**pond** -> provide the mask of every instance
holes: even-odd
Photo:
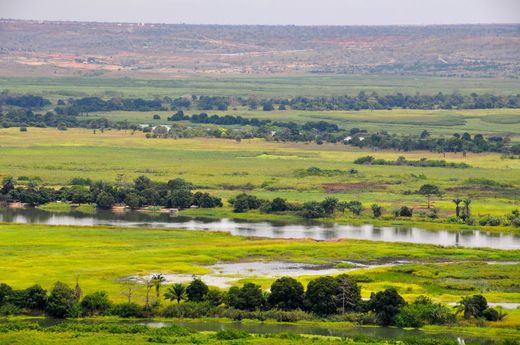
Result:
[[[0,222],[8,222],[34,224],[90,226],[101,226],[171,228],[191,230],[204,230],[228,232],[237,236],[250,236],[272,238],[309,238],[318,240],[353,239],[390,242],[404,242],[422,244],[430,244],[444,246],[479,247],[502,249],[520,249],[520,235],[508,233],[496,233],[473,230],[450,231],[446,230],[431,230],[414,227],[392,226],[380,227],[368,224],[362,225],[347,225],[343,224],[310,222],[302,221],[298,223],[266,222],[256,222],[224,218],[220,219],[209,219],[182,217],[174,217],[164,213],[153,214],[134,211],[119,213],[108,211],[99,210],[93,214],[86,214],[78,212],[58,213],[44,211],[36,208],[12,209],[0,209]]]

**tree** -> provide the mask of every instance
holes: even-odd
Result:
[[[187,189],[178,189],[171,191],[168,195],[168,197],[169,203],[171,207],[182,208],[180,209],[188,208],[192,205],[193,199],[193,195],[191,191]]]
[[[337,308],[335,298],[337,290],[337,280],[329,276],[323,276],[325,277],[320,277],[309,282],[305,295],[304,302],[305,309],[318,315],[323,316],[327,316],[335,313]]]
[[[328,197],[323,201],[322,201],[321,205],[323,209],[327,215],[331,215],[334,214],[335,211],[338,204],[338,198]]]
[[[382,213],[382,207],[380,205],[376,204],[372,204],[371,207],[371,208],[374,218],[377,218],[381,217]]]
[[[241,193],[234,198],[229,200],[230,204],[233,205],[234,211],[234,212],[238,213],[241,212],[245,212],[251,209],[258,209],[262,204],[262,200],[258,199],[256,196],[250,195],[243,193]]]
[[[458,304],[456,308],[457,314],[462,313],[465,319],[470,319],[473,315],[473,317],[478,318],[483,316],[483,312],[488,308],[487,300],[481,295],[474,295],[470,297],[465,295]]]
[[[196,302],[200,302],[204,301],[205,297],[207,294],[209,289],[207,285],[199,278],[194,278],[187,287],[186,289],[186,293],[189,301]]]
[[[289,209],[286,199],[281,198],[277,197],[278,198],[274,198],[271,203],[271,211],[276,212],[281,212],[285,211]]]
[[[136,190],[139,191],[144,191],[144,190],[152,187],[154,185],[153,184],[150,178],[146,177],[148,176],[141,175],[134,180],[134,185]]]
[[[156,292],[156,297],[158,301],[160,294],[160,288],[162,283],[167,281],[163,274],[159,273],[154,275],[153,275],[151,279],[153,285],[154,285]]]
[[[314,201],[308,201],[310,202],[305,202],[302,207],[301,215],[305,218],[317,218],[324,217],[326,214],[321,203]]]
[[[260,309],[264,304],[264,296],[260,286],[252,283],[245,283],[241,288],[233,287],[228,290],[227,303],[229,306],[238,309],[252,311]]]
[[[1,191],[1,193],[5,195],[7,194],[15,188],[15,181],[14,177],[10,176],[6,176],[3,180],[3,185]]]
[[[345,274],[343,274],[336,277],[337,283],[337,288],[336,297],[338,309],[340,309],[342,313],[349,311],[355,311],[359,310],[362,302],[361,295],[361,291],[355,280],[351,277]]]
[[[278,279],[271,285],[270,294],[268,298],[268,302],[270,306],[280,309],[285,310],[289,310],[300,309],[303,307],[304,293],[304,289],[302,284],[293,278],[289,277],[283,277]]]
[[[23,300],[20,307],[25,308],[31,310],[37,310],[41,311],[45,309],[47,301],[47,291],[38,285],[34,285],[24,290],[23,291]]]
[[[430,201],[432,196],[435,195],[440,195],[441,193],[439,187],[431,184],[423,184],[418,191],[418,193],[427,197],[427,208],[429,209],[431,205]]]
[[[178,303],[186,297],[186,287],[181,283],[176,283],[169,287],[164,295],[165,299],[172,301],[176,300],[177,302]]]
[[[272,103],[270,102],[268,102],[263,105],[263,111],[273,111],[274,109],[274,107]]]
[[[412,217],[413,215],[413,208],[410,208],[406,206],[402,206],[402,207],[394,211],[394,215],[397,217]]]
[[[223,300],[223,293],[219,290],[215,288],[210,288],[207,293],[205,298],[206,302],[213,306],[218,306],[222,304]]]
[[[462,201],[463,200],[457,197],[451,201],[454,201],[452,202],[456,205],[455,210],[457,219],[458,218],[460,217],[460,206],[459,206]]]
[[[86,295],[81,302],[81,306],[83,310],[83,313],[89,316],[102,315],[108,312],[108,311],[112,306],[112,304],[108,298],[107,293],[103,291],[99,291],[91,294]]]
[[[139,208],[142,204],[142,200],[140,196],[136,193],[131,192],[126,195],[124,201],[127,206],[133,209],[135,209]]]
[[[371,308],[376,314],[377,322],[380,324],[386,326],[395,324],[395,318],[399,311],[406,303],[402,297],[398,293],[395,288],[390,288],[383,291],[376,293],[371,299],[369,303]]]
[[[180,178],[176,178],[168,181],[167,184],[169,190],[186,189],[191,191],[193,189],[193,185],[185,180]]]
[[[241,213],[245,212],[249,210],[249,205],[248,201],[244,198],[236,198],[234,202],[233,203],[233,212],[237,213]]]
[[[110,193],[103,191],[99,193],[96,199],[96,205],[101,208],[110,208],[114,205],[115,201],[114,197]]]
[[[1,306],[7,303],[9,299],[13,292],[13,289],[8,285],[4,283],[0,283],[0,306]]]
[[[361,202],[357,201],[351,201],[347,203],[347,208],[355,215],[359,216],[363,210],[363,207]]]
[[[65,284],[60,282],[56,282],[54,286],[50,293],[48,300],[47,299],[46,312],[51,317],[59,318],[78,317],[80,313],[80,306],[76,297],[74,290]]]

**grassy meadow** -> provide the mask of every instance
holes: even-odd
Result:
[[[474,214],[505,214],[520,206],[520,160],[504,159],[498,154],[491,153],[475,154],[470,153],[465,157],[461,154],[447,153],[445,157],[441,154],[426,152],[374,152],[352,148],[339,144],[274,143],[261,140],[244,140],[240,143],[231,140],[199,138],[189,139],[145,139],[142,132],[116,131],[94,132],[84,129],[70,129],[66,131],[32,128],[27,132],[21,132],[16,128],[0,129],[0,177],[11,175],[16,176],[40,177],[44,183],[57,187],[66,184],[74,177],[80,177],[113,181],[122,176],[123,180],[130,181],[143,174],[157,181],[166,181],[173,178],[180,177],[196,184],[200,188],[225,199],[240,193],[241,189],[248,188],[251,193],[263,198],[282,197],[292,201],[320,200],[332,194],[326,192],[333,188],[336,192],[332,195],[343,201],[359,200],[367,207],[372,203],[382,204],[388,214],[393,208],[403,205],[425,208],[426,199],[422,196],[412,193],[427,182],[439,185],[445,194],[440,198],[435,198],[434,203],[445,215],[453,213],[452,197],[470,197],[474,200],[472,204]],[[468,169],[385,166],[368,166],[352,164],[355,159],[366,154],[393,161],[402,155],[411,160],[416,160],[425,157],[431,159],[445,159],[451,162],[463,162],[472,166]],[[299,171],[310,167],[318,167],[322,169],[338,169],[346,173],[338,176],[300,176]],[[497,191],[486,189],[479,185],[479,179],[490,179],[500,184]],[[347,173],[351,168],[358,170],[357,174]]]
[[[49,289],[56,280],[72,284],[78,276],[84,294],[99,290],[106,290],[112,299],[123,302],[126,298],[123,294],[126,288],[124,277],[154,273],[203,274],[210,273],[206,266],[220,262],[283,261],[334,265],[346,260],[362,263],[388,263],[398,260],[407,260],[414,263],[357,270],[351,273],[360,277],[363,297],[369,297],[371,291],[378,291],[387,287],[396,287],[405,298],[410,300],[421,294],[428,294],[437,300],[455,302],[462,296],[474,293],[482,293],[492,302],[520,302],[520,292],[515,284],[520,278],[520,263],[512,264],[506,262],[518,260],[520,250],[476,249],[351,240],[326,241],[266,239],[239,237],[217,232],[105,227],[80,227],[14,224],[4,223],[0,225],[0,274],[2,281],[17,288],[23,288],[38,283]],[[273,280],[262,277],[251,277],[246,281],[253,281],[267,288]],[[145,288],[140,285],[135,290],[135,302],[143,302]],[[486,261],[505,261],[505,264],[487,264]],[[313,277],[301,277],[302,282],[306,283]]]
[[[122,96],[127,97],[177,97],[191,94],[221,96],[238,96],[247,97],[252,95],[266,97],[312,96],[357,94],[361,91],[371,92],[375,91],[381,94],[388,94],[400,92],[407,94],[415,94],[418,90],[424,94],[460,92],[465,94],[474,93],[516,94],[520,92],[520,83],[519,79],[487,78],[465,78],[377,75],[301,75],[262,76],[245,76],[241,75],[225,76],[180,75],[175,79],[143,79],[121,78],[77,77],[0,77],[0,90],[8,90],[13,92],[43,95],[55,99],[61,98],[91,96],[114,97]]]

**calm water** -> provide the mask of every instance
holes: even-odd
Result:
[[[310,326],[293,324],[261,323],[221,322],[214,320],[201,320],[185,321],[179,320],[163,322],[149,320],[151,321],[119,321],[116,323],[136,323],[156,328],[167,327],[174,325],[185,327],[202,332],[207,331],[214,332],[229,329],[239,330],[251,333],[261,334],[274,333],[285,333],[348,337],[352,337],[361,335],[391,339],[401,339],[409,337],[445,337],[455,339],[459,338],[465,340],[465,342],[477,341],[481,343],[493,344],[494,340],[483,337],[469,337],[450,332],[431,334],[416,329],[408,330],[386,327],[359,327],[361,326],[332,328],[317,326]],[[50,319],[28,319],[29,322],[35,322],[44,327],[52,326],[61,323],[96,323],[96,321],[77,321]]]
[[[101,225],[132,227],[174,228],[192,230],[207,230],[228,232],[233,235],[275,238],[310,238],[318,240],[331,240],[345,238],[377,241],[419,243],[447,246],[478,247],[485,247],[499,249],[520,249],[520,235],[484,232],[477,230],[452,231],[442,230],[430,230],[412,227],[376,227],[372,225],[363,225],[359,226],[308,222],[303,222],[296,224],[290,224],[271,222],[252,222],[228,219],[207,219],[180,217],[173,217],[168,214],[152,214],[137,212],[114,213],[110,211],[98,211],[94,214],[85,214],[77,212],[63,213],[54,213],[32,208],[25,209],[0,209],[0,222],[7,222],[37,224],[90,226]]]

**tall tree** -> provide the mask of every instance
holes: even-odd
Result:
[[[185,298],[186,294],[186,287],[181,283],[176,283],[169,287],[164,295],[165,299],[172,301],[176,300],[178,304],[179,303]]]
[[[429,209],[431,206],[431,197],[434,195],[438,195],[442,194],[438,186],[430,184],[425,184],[420,187],[418,193],[427,197],[427,208]]]
[[[162,284],[162,283],[166,282],[166,279],[163,274],[159,273],[158,274],[154,274],[151,279],[156,291],[156,297],[158,301],[160,294],[160,288]]]
[[[458,218],[460,217],[460,204],[462,201],[463,200],[457,197],[451,201],[454,201],[452,202],[456,205],[455,210],[457,219]]]

